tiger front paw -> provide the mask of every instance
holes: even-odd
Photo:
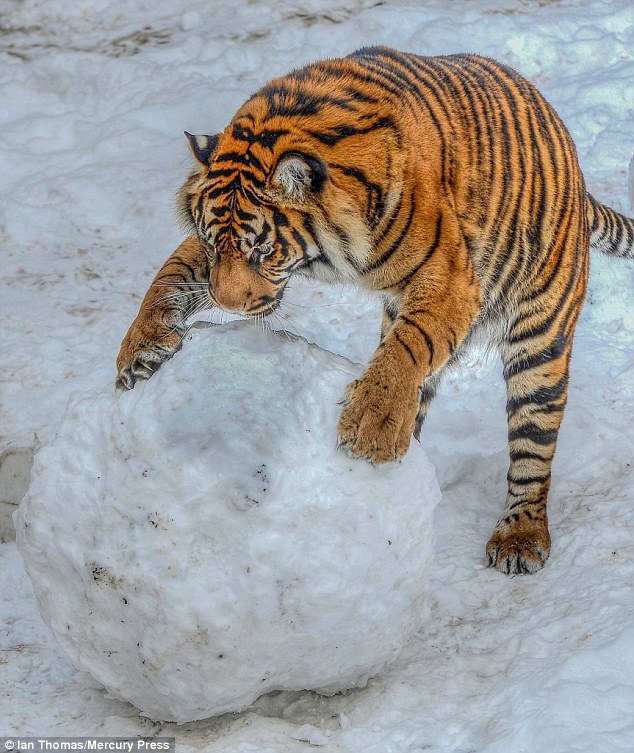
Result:
[[[413,383],[408,386],[402,382],[396,383],[385,375],[369,369],[362,378],[351,383],[346,390],[343,409],[338,424],[339,446],[346,450],[352,457],[365,459],[374,464],[382,464],[397,460],[404,456],[408,449],[418,409],[419,399],[419,387]]]
[[[162,333],[158,331],[140,325],[135,322],[130,328],[123,341],[116,362],[117,373],[115,385],[117,390],[124,391],[132,389],[137,381],[150,378],[160,365],[170,358],[180,349],[182,342],[182,333],[174,329]]]

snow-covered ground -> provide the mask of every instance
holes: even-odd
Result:
[[[26,466],[31,445],[50,438],[71,391],[101,388],[112,381],[117,348],[153,273],[180,240],[172,199],[191,162],[182,131],[213,133],[223,127],[241,102],[264,81],[302,63],[377,42],[428,54],[475,50],[509,63],[531,78],[558,109],[575,138],[590,192],[616,209],[628,213],[627,168],[634,145],[634,7],[631,0],[385,0],[283,0],[273,3],[244,0],[5,0],[0,7],[0,214],[2,350],[0,444],[21,448]],[[423,444],[435,465],[444,496],[436,516],[436,559],[431,578],[431,615],[423,630],[395,667],[364,689],[325,699],[309,692],[266,695],[248,712],[180,726],[148,722],[131,706],[109,699],[91,677],[75,670],[42,623],[14,543],[0,544],[0,734],[175,734],[181,750],[294,753],[308,749],[306,738],[332,752],[357,753],[585,751],[593,753],[634,750],[634,371],[634,269],[631,262],[594,257],[590,292],[576,340],[569,403],[556,458],[550,508],[554,550],[544,570],[535,576],[508,578],[484,568],[483,549],[503,503],[507,457],[503,385],[497,360],[477,353],[447,380],[425,426]],[[354,361],[365,362],[376,344],[379,318],[376,302],[359,299],[349,291],[295,283],[282,314],[289,329]],[[11,493],[20,485],[2,477]]]

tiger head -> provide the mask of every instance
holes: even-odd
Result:
[[[267,314],[278,306],[289,278],[295,270],[328,281],[354,280],[371,252],[371,223],[368,219],[368,191],[359,176],[371,175],[367,166],[379,161],[376,155],[376,138],[364,145],[357,137],[355,155],[361,166],[357,167],[340,153],[337,135],[341,130],[340,111],[335,118],[326,112],[312,119],[310,131],[302,121],[301,127],[285,114],[272,112],[271,99],[261,96],[246,103],[223,133],[214,136],[186,134],[197,165],[179,193],[178,204],[183,220],[198,236],[209,261],[209,294],[213,303],[225,310],[245,315]]]
[[[246,315],[266,313],[277,307],[292,272],[320,256],[319,243],[311,223],[309,207],[324,189],[326,169],[319,157],[294,150],[285,150],[273,166],[269,155],[252,147],[252,131],[234,125],[229,132],[212,137],[187,135],[193,152],[201,167],[192,174],[181,191],[180,204],[186,219],[192,222],[209,261],[209,294],[213,303],[225,310]]]

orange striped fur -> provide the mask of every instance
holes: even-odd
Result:
[[[506,382],[510,463],[506,506],[487,546],[488,563],[506,573],[532,572],[541,568],[550,551],[547,504],[552,459],[566,401],[573,333],[586,291],[590,245],[615,256],[634,256],[634,222],[595,201],[586,191],[572,139],[554,110],[531,84],[508,67],[472,54],[425,58],[382,47],[363,49],[343,59],[320,61],[268,83],[242,106],[222,135],[188,137],[198,164],[180,191],[180,208],[191,233],[161,268],[123,342],[117,362],[119,387],[131,388],[137,378],[146,378],[179,348],[188,315],[211,305],[249,316],[264,316],[280,304],[286,283],[294,273],[329,281],[347,281],[381,294],[385,302],[380,344],[364,375],[348,387],[338,429],[340,445],[352,455],[378,464],[398,459],[407,451],[412,434],[418,435],[442,373],[479,329],[490,330],[502,357]]]

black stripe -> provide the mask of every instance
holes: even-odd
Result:
[[[528,485],[538,483],[542,485],[549,481],[551,477],[550,473],[543,475],[538,476],[526,477],[519,478],[511,476],[511,472],[510,469],[507,475],[507,481],[517,486]]]
[[[353,111],[357,110],[356,104],[348,99],[329,96],[318,96],[301,89],[289,89],[279,84],[266,86],[258,93],[266,99],[268,107],[267,120],[273,117],[314,116],[329,107],[336,107],[348,111]]]
[[[227,195],[236,190],[240,187],[239,177],[235,173],[235,171],[229,171],[229,175],[236,175],[230,182],[225,185],[219,186],[212,186],[204,191],[204,197],[210,199],[214,199],[220,196]]]
[[[328,223],[329,228],[338,238],[341,244],[343,253],[347,261],[357,272],[361,272],[358,261],[352,253],[350,253],[351,240],[347,231],[338,224],[332,220],[328,212],[324,210],[324,216]]]
[[[240,190],[242,196],[253,204],[257,206],[262,207],[268,209],[273,209],[275,205],[264,200],[259,196],[248,186],[242,186]]]
[[[442,68],[447,66],[458,81],[461,87],[460,92],[456,91],[456,84],[452,82],[453,95],[452,100],[453,107],[460,107],[463,111],[463,116],[472,127],[476,138],[469,141],[469,162],[473,167],[474,175],[483,176],[483,165],[487,170],[491,169],[494,146],[493,130],[495,123],[481,95],[482,87],[472,87],[471,83],[467,78],[465,68],[461,62],[457,63],[451,58],[443,57],[434,62]],[[477,218],[480,226],[485,225],[485,216]],[[482,123],[486,128],[486,141],[483,137]],[[476,101],[481,107],[483,117],[480,117]]]
[[[549,316],[537,327],[526,333],[514,335],[512,333],[516,326],[524,322],[523,316],[518,323],[517,319],[511,326],[508,338],[510,344],[515,345],[524,340],[540,336],[546,333],[553,325],[558,316],[561,314],[561,305],[550,312]],[[557,274],[553,273],[548,279],[542,287],[532,292],[530,297],[533,302],[547,292],[555,280]],[[577,280],[574,274],[570,274],[565,289],[559,296],[559,302],[566,302]],[[558,266],[555,272],[559,270]]]
[[[165,270],[165,274],[161,275],[160,280],[164,280],[168,277],[174,277],[183,282],[183,284],[188,285],[191,283],[191,278],[186,277],[183,273]]]
[[[176,263],[188,270],[191,275],[191,279],[195,280],[197,279],[195,270],[193,266],[178,256],[172,256],[169,262]]]
[[[396,99],[400,100],[402,97],[402,88],[397,85],[394,86],[375,76],[360,62],[359,65],[363,65],[363,73],[360,72],[353,69],[346,70],[346,77],[353,78],[365,86],[369,84],[377,87],[392,94]]]
[[[534,87],[529,87],[526,92],[525,97],[532,105],[532,111],[535,113],[541,134],[539,141],[540,146],[546,146],[555,178],[555,184],[551,181],[544,182],[544,186],[547,193],[545,200],[547,206],[559,205],[559,210],[555,218],[551,215],[548,219],[548,227],[553,228],[560,232],[555,233],[551,244],[542,244],[543,250],[542,262],[535,272],[539,276],[550,260],[552,247],[567,231],[573,219],[572,212],[574,208],[570,199],[571,193],[570,188],[573,184],[572,176],[575,171],[571,166],[570,161],[569,137],[566,132],[563,136],[558,123],[557,115]],[[558,159],[555,148],[556,144],[563,153],[563,163]],[[556,139],[557,134],[560,138]]]
[[[614,235],[612,239],[612,244],[615,251],[621,245],[623,238],[623,225],[620,218],[618,214],[612,213],[614,229]]]
[[[195,207],[192,212],[192,216],[196,221],[200,221],[203,215],[203,211],[204,201],[206,197],[206,191],[203,191],[199,196]]]
[[[393,321],[397,318],[399,309],[395,302],[390,299],[386,297],[383,301],[383,310],[390,320]]]
[[[392,331],[395,338],[401,345],[406,351],[410,357],[414,365],[418,365],[415,357],[413,352],[409,346],[402,339],[396,331]]]
[[[249,128],[245,128],[238,123],[234,124],[232,135],[235,139],[241,141],[245,141],[250,144],[258,144],[269,149],[273,149],[279,138],[290,133],[287,129],[266,129],[260,133],[256,134]]]
[[[243,210],[238,206],[235,207],[235,213],[239,219],[245,222],[253,221],[257,219],[257,215],[247,212]]]
[[[454,352],[458,345],[458,338],[457,334],[454,329],[450,325],[446,325],[448,332],[448,336],[447,340],[449,347],[449,351],[451,355]]]
[[[274,221],[276,228],[284,227],[288,227],[289,223],[287,217],[279,208],[273,207]]]
[[[522,372],[550,362],[561,357],[565,352],[568,347],[568,342],[563,332],[559,332],[552,342],[549,343],[548,347],[536,353],[533,353],[527,356],[520,355],[513,358],[514,363],[506,363],[503,374],[506,380],[519,374]]]
[[[254,115],[249,112],[246,112],[241,115],[239,120],[241,121],[243,120],[247,120],[254,124],[256,123]],[[255,97],[251,97],[248,101],[251,102],[254,98]]]
[[[446,105],[446,97],[438,93],[435,83],[438,77],[438,70],[431,66],[429,59],[410,55],[408,60],[400,54],[390,50],[384,50],[381,55],[395,60],[397,64],[405,68],[405,72],[381,59],[373,62],[390,73],[413,96],[419,105],[424,108],[435,126],[440,144],[440,160],[442,167],[444,179],[447,183],[452,183],[453,159],[451,150],[447,148],[445,137],[445,130],[439,120],[435,109],[423,94],[420,87],[421,83],[435,98],[437,106],[443,113],[448,123],[452,122],[453,118]],[[425,69],[429,76],[423,76],[419,70]],[[410,81],[412,76],[416,82]]]
[[[207,178],[211,181],[217,180],[221,178],[230,176],[235,175],[238,169],[237,167],[232,167],[234,168],[214,169],[210,170]]]
[[[538,406],[540,412],[551,412],[543,409],[550,404],[560,400],[566,396],[566,392],[569,380],[567,374],[554,385],[548,386],[541,386],[530,392],[521,396],[512,397],[507,400],[506,411],[509,416],[513,415],[519,410],[529,405],[534,406]],[[552,406],[553,412],[557,410],[563,411],[564,407],[565,399],[563,403]]]
[[[372,58],[383,53],[386,48],[382,46],[378,45],[372,45],[370,46],[365,46],[354,51],[347,56],[350,59],[356,60],[365,58],[369,57]]]
[[[542,500],[543,493],[537,498],[531,497],[527,499],[525,497],[526,492],[520,493],[513,493],[510,489],[509,492],[510,496],[519,497],[523,498],[513,503],[508,507],[509,511],[513,510],[518,507],[524,505],[543,505],[543,498]],[[528,511],[523,511],[523,513],[529,517]],[[530,519],[534,519],[531,516]]]
[[[590,229],[592,233],[595,233],[599,228],[601,224],[601,220],[599,210],[599,202],[596,201],[592,195],[588,193],[587,197],[593,209],[593,219],[592,224]]]
[[[366,219],[371,228],[374,229],[382,217],[384,210],[384,195],[382,187],[378,184],[369,180],[365,173],[360,168],[347,166],[336,164],[330,164],[330,168],[338,170],[349,176],[354,178],[363,185],[367,193],[367,198]]]
[[[495,220],[490,233],[497,237],[501,236],[502,224],[508,221],[509,208],[515,192],[517,192],[514,216],[511,222],[515,219],[519,208],[518,201],[521,196],[514,171],[510,167],[513,163],[512,157],[514,138],[519,135],[520,128],[517,119],[514,115],[514,105],[508,94],[508,88],[497,66],[487,65],[488,61],[475,59],[471,62],[473,66],[480,64],[480,68],[488,74],[489,81],[484,88],[485,96],[489,97],[489,90],[496,86],[506,95],[507,103],[511,112],[511,119],[510,123],[503,108],[498,102],[492,102],[492,110],[496,115],[499,122],[500,132],[498,142],[501,148],[501,154],[502,164],[497,165],[498,176],[502,181],[502,189],[499,202],[489,208]],[[506,267],[508,256],[498,253],[490,279],[492,287],[496,285]],[[493,87],[488,83],[493,82]]]
[[[281,247],[282,254],[284,259],[288,256],[289,242],[276,228],[274,236],[275,240]]]
[[[544,429],[535,423],[529,422],[513,430],[509,430],[508,437],[509,443],[521,440],[528,440],[535,444],[542,446],[552,445],[557,441],[558,429]]]
[[[303,223],[306,230],[319,250],[319,256],[313,259],[310,259],[308,263],[311,264],[318,261],[323,263],[332,268],[334,264],[327,255],[325,250],[317,234],[310,215],[306,214],[303,218]]]
[[[428,356],[429,366],[432,365],[435,353],[434,345],[432,340],[428,333],[419,325],[408,317],[403,315],[400,315],[399,319],[418,330],[425,342],[429,351],[429,358]]]
[[[440,213],[437,218],[436,233],[435,237],[433,241],[422,260],[417,264],[415,268],[396,283],[387,287],[398,287],[405,284],[406,285],[429,260],[439,247],[441,235],[442,217]]]
[[[262,164],[249,149],[243,154],[236,152],[227,152],[217,156],[214,160],[213,165],[224,162],[230,162],[237,163],[241,165],[247,165],[252,166],[264,173],[266,172]],[[227,173],[216,169],[212,169],[210,177],[214,177],[220,174],[229,174]]]
[[[214,206],[208,207],[208,211],[216,217],[221,218],[225,215],[230,212],[230,208],[224,205]]]
[[[300,247],[302,251],[304,257],[306,256],[308,247],[305,238],[300,234],[296,228],[293,228],[291,233],[294,240]]]
[[[365,104],[377,104],[378,100],[374,97],[351,86],[344,86],[343,89],[350,98],[357,102],[361,102]]]
[[[368,273],[383,265],[398,249],[402,243],[410,228],[412,223],[416,208],[416,207],[413,195],[410,195],[411,204],[409,214],[404,226],[396,239],[384,253],[379,258],[363,269],[363,274]],[[387,229],[383,236],[387,236]]]
[[[254,241],[254,245],[261,245],[267,238],[272,229],[271,226],[267,220],[264,220],[263,224],[263,228],[261,232],[257,236]],[[252,218],[255,219],[255,216]]]
[[[510,450],[510,459],[511,463],[520,462],[523,460],[536,460],[547,463],[552,462],[552,456],[544,456],[537,453],[523,450]]]
[[[440,159],[444,171],[447,163],[447,152],[444,131],[432,106],[426,100],[423,96],[419,86],[415,85],[412,81],[393,65],[382,60],[376,59],[371,59],[366,61],[366,65],[378,75],[393,83],[400,92],[400,100],[402,101],[404,92],[409,92],[419,105],[424,108],[435,126],[440,144]]]
[[[365,128],[361,128],[348,125],[342,125],[331,128],[328,132],[320,132],[309,129],[308,133],[325,145],[332,146],[347,138],[359,135],[364,135],[380,129],[387,129],[399,134],[395,121],[391,118],[386,116],[381,118]]]
[[[360,82],[364,87],[369,83],[378,83],[360,76],[358,72],[342,66],[340,60],[321,60],[306,68],[288,74],[293,78],[304,81],[309,80],[319,83],[323,81],[323,75],[336,81],[337,88],[346,93],[351,101],[366,104],[377,104],[380,100],[370,95],[365,91],[357,88],[349,84],[343,85],[343,81],[348,81],[351,77]]]

